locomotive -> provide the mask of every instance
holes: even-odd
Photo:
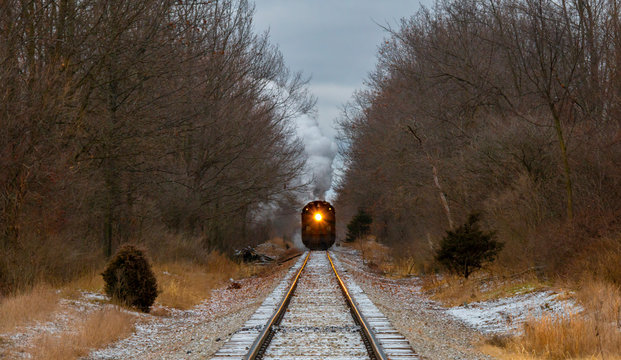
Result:
[[[326,250],[334,244],[335,240],[335,212],[334,208],[329,202],[323,201],[312,201],[305,205],[301,214],[301,223],[302,241],[306,247],[312,250]]]

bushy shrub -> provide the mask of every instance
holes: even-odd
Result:
[[[447,235],[442,240],[440,246],[435,256],[436,260],[449,270],[462,275],[466,278],[473,272],[481,268],[483,264],[494,261],[504,244],[493,239],[495,234],[494,232],[484,232],[480,230],[478,224],[479,218],[479,214],[471,214],[466,223],[458,228],[454,231],[447,231]]]
[[[129,306],[135,307],[144,312],[149,312],[151,306],[154,302],[157,296],[157,282],[148,260],[144,251],[132,245],[127,244],[120,247],[108,264],[102,275],[105,282],[105,293],[114,300]]]
[[[370,231],[370,226],[372,222],[372,217],[363,210],[364,209],[359,209],[358,213],[353,218],[347,226],[346,241],[351,242],[365,235],[368,235]]]

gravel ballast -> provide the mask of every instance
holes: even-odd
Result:
[[[493,359],[477,350],[477,344],[483,341],[482,335],[451,316],[437,303],[425,297],[421,294],[419,282],[417,278],[403,279],[389,279],[370,273],[363,268],[362,261],[355,251],[345,248],[338,248],[334,249],[342,265],[366,294],[391,322],[394,327],[406,337],[416,352],[424,359],[436,360],[457,359],[468,360]]]

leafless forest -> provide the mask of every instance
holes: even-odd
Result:
[[[618,0],[458,0],[441,2],[402,21],[399,28],[387,28],[389,36],[379,49],[378,64],[352,102],[347,106],[340,121],[341,151],[346,167],[338,189],[337,205],[345,219],[362,206],[374,216],[373,232],[383,241],[414,258],[420,271],[432,270],[433,251],[446,230],[462,224],[470,213],[480,212],[488,228],[497,230],[498,239],[506,243],[499,263],[512,271],[534,268],[540,273],[570,275],[576,269],[590,269],[593,274],[620,283],[619,264],[621,249],[619,241],[621,192],[621,26]]]
[[[40,280],[64,281],[90,268],[98,268],[120,244],[130,241],[145,244],[155,257],[195,258],[215,249],[225,251],[266,238],[272,221],[256,215],[264,204],[277,203],[296,208],[296,194],[306,186],[299,181],[305,164],[303,145],[296,139],[290,120],[313,109],[314,100],[307,90],[307,78],[288,70],[281,55],[266,34],[256,34],[252,25],[253,6],[244,0],[192,1],[4,0],[0,5],[0,292],[8,292]],[[433,270],[433,252],[445,231],[463,223],[469,214],[477,212],[505,245],[499,264],[513,270],[531,269],[550,274],[563,274],[579,266],[618,280],[621,183],[621,26],[618,0],[458,0],[441,2],[401,21],[400,28],[387,28],[387,40],[380,46],[377,67],[339,119],[341,154],[345,166],[336,193],[341,227],[362,207],[374,217],[373,233],[401,255],[413,258],[420,272]]]
[[[95,0],[1,0],[0,6],[0,294],[42,280],[66,280],[89,268],[96,268],[122,243],[130,241],[145,243],[155,256],[196,258],[215,248],[224,251],[256,240],[270,225],[255,221],[259,205],[273,202],[292,203],[292,198],[303,186],[298,179],[304,165],[303,148],[293,134],[289,120],[312,109],[315,102],[306,89],[307,79],[288,70],[278,49],[270,43],[267,34],[256,34],[252,24],[253,6],[244,0],[192,1],[144,0],[99,1]]]

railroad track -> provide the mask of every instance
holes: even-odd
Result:
[[[322,359],[373,359],[378,360],[391,359],[395,360],[418,359],[405,338],[399,334],[359,288],[350,282],[355,287],[356,299],[353,298],[338,270],[338,262],[333,260],[327,251],[312,251],[298,261],[287,278],[293,278],[291,282],[284,280],[264,302],[242,329],[233,336],[214,356],[212,360],[237,359],[295,359],[299,360]]]

